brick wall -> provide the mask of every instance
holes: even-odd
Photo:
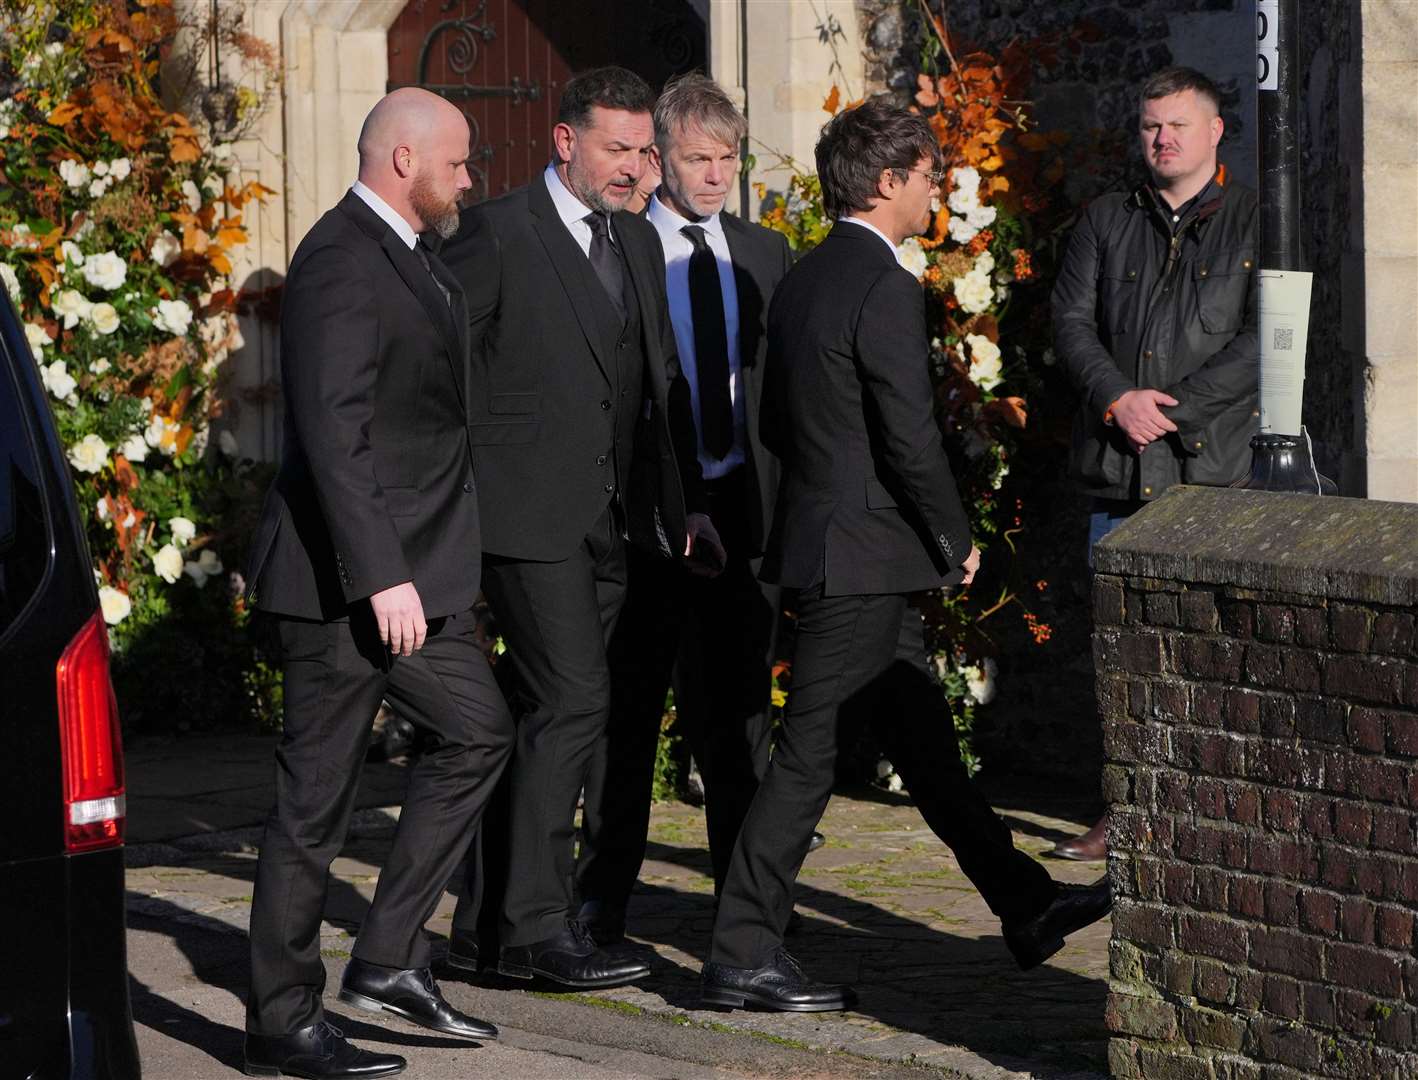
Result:
[[[1418,908],[1418,659],[1414,611],[1418,596],[1418,506],[1178,487],[1097,547],[1094,650],[1105,746],[1104,790],[1110,804],[1110,875],[1116,894],[1107,1016],[1113,1076],[1157,1080],[1290,1080],[1301,1077],[1418,1078],[1418,960],[1414,950]]]

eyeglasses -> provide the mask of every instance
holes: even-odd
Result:
[[[934,187],[941,186],[946,176],[946,170],[940,169],[928,171],[916,168],[913,168],[907,171],[913,173],[921,173],[927,180],[930,185]]]

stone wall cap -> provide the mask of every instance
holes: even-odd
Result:
[[[1095,570],[1100,573],[1166,579],[1403,606],[1418,604],[1418,504],[1182,485],[1171,488],[1101,540],[1094,548]]]

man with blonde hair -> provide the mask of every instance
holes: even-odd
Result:
[[[682,370],[688,382],[709,512],[720,531],[728,558],[717,577],[632,552],[626,605],[611,644],[612,710],[587,791],[577,877],[584,918],[599,942],[623,938],[628,900],[644,857],[657,737],[673,669],[676,705],[704,779],[709,842],[716,890],[723,880],[741,824],[767,762],[770,726],[771,663],[779,604],[778,588],[758,583],[757,573],[778,483],[778,464],[758,438],[758,413],[766,344],[765,319],[772,292],[792,262],[785,237],[722,210],[737,177],[746,121],[722,88],[706,75],[689,74],[668,84],[654,107],[654,158],[663,177],[645,212],[660,237],[670,312]]]

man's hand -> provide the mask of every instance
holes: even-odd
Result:
[[[686,545],[684,553],[690,572],[698,576],[715,577],[724,570],[726,554],[714,525],[708,516],[700,513],[689,513],[686,520]],[[701,552],[695,553],[696,543],[701,547]]]
[[[963,565],[964,575],[960,584],[964,586],[971,584],[980,566],[981,554],[978,548],[973,545]]]
[[[1178,428],[1161,410],[1160,406],[1177,406],[1178,400],[1159,390],[1143,388],[1126,392],[1113,405],[1111,410],[1114,423],[1123,431],[1136,453],[1141,453],[1146,446],[1170,432],[1175,432]]]
[[[391,653],[408,656],[424,644],[428,631],[421,600],[412,582],[405,582],[373,594],[369,601],[375,617],[381,639]]]

